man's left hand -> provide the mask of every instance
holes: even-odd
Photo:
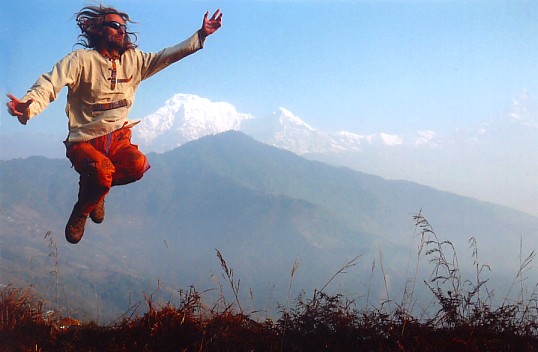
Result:
[[[200,30],[201,34],[205,37],[209,36],[215,32],[221,27],[222,23],[222,15],[223,15],[220,11],[220,9],[217,9],[210,19],[209,17],[208,19],[209,11],[206,12],[204,16],[203,21],[202,27]]]

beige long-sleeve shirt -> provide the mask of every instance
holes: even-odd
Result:
[[[96,50],[80,49],[72,52],[55,64],[51,71],[40,76],[20,101],[34,100],[30,106],[29,117],[32,118],[41,112],[53,101],[57,98],[58,94],[63,87],[68,86],[66,110],[69,132],[67,140],[71,142],[86,141],[109,133],[124,127],[132,126],[138,122],[128,120],[128,114],[133,104],[136,90],[141,81],[146,79],[175,62],[203,48],[204,39],[197,32],[189,38],[175,46],[164,49],[157,53],[145,53],[138,49],[131,49],[124,52],[118,60],[112,60],[104,57]]]

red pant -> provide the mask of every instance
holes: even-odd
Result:
[[[124,128],[86,142],[66,142],[66,155],[72,163],[75,169],[80,175],[78,200],[75,206],[85,215],[89,215],[97,203],[104,198],[112,186],[127,184],[139,180],[150,167],[146,156],[139,151],[137,145],[130,144],[131,132],[130,128]]]

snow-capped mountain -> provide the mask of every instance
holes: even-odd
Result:
[[[207,135],[217,134],[229,130],[239,130],[262,142],[302,155],[312,153],[333,153],[345,151],[360,151],[367,145],[381,145],[390,146],[403,144],[403,137],[381,133],[364,136],[345,131],[331,133],[319,130],[311,126],[288,110],[282,107],[268,117],[255,117],[249,114],[238,112],[231,104],[224,102],[214,102],[198,96],[185,94],[176,94],[154,113],[144,118],[134,132],[137,141],[145,151],[164,152],[172,149],[185,143]]]
[[[262,142],[320,161],[335,165],[343,166],[391,179],[403,179],[505,205],[538,215],[535,204],[538,193],[535,186],[538,164],[536,158],[530,157],[538,147],[538,108],[526,94],[515,98],[506,110],[480,124],[442,133],[426,129],[407,136],[382,133],[363,135],[345,131],[333,133],[315,128],[282,106],[267,116],[255,116],[238,112],[230,103],[214,102],[194,95],[178,94],[167,101],[164,106],[145,118],[133,131],[144,152],[165,152],[187,142],[206,135],[215,134],[229,130],[239,130]]]
[[[335,152],[345,150],[349,150],[358,151],[365,138],[353,133],[347,132],[343,132],[332,134],[322,131],[316,129],[311,126],[285,108],[281,107],[269,117],[265,118],[259,118],[246,122],[240,130],[263,142],[298,154]]]
[[[380,133],[370,134],[359,134],[346,131],[332,133],[318,129],[304,121],[285,108],[277,108],[274,113],[256,117],[246,113],[240,113],[229,103],[211,101],[194,95],[178,94],[170,98],[161,108],[144,118],[140,124],[133,129],[133,141],[140,145],[142,152],[164,152],[206,135],[215,134],[230,130],[239,130],[258,140],[331,165],[342,166],[390,179],[402,179],[491,202],[505,205],[538,216],[536,180],[538,176],[538,160],[535,156],[538,145],[538,102],[525,91],[511,100],[499,113],[483,117],[482,123],[462,126],[452,131],[433,131],[426,128],[409,135]],[[4,138],[0,154],[0,158],[26,157],[30,155],[44,155],[57,158],[65,156],[65,152],[57,142],[62,136],[41,137],[28,133],[26,137]]]
[[[142,122],[133,131],[138,143],[148,151],[163,152],[170,150],[185,143],[207,135],[217,134],[229,130],[239,130],[242,121],[254,118],[250,115],[237,112],[231,104],[224,102],[214,102],[198,96],[185,94],[177,94],[165,102],[165,105],[152,114],[143,118]]]
[[[450,154],[455,149],[457,154],[470,155],[474,152],[470,147],[491,150],[499,154],[499,149],[508,150],[503,141],[520,144],[524,144],[520,149],[529,150],[528,145],[536,145],[537,117],[538,108],[524,92],[512,101],[511,106],[503,113],[477,126],[473,126],[442,134],[429,130],[421,130],[412,135],[398,135],[381,132],[372,134],[359,134],[347,131],[329,132],[318,129],[303,120],[284,107],[277,108],[275,112],[266,116],[254,116],[250,114],[238,112],[234,106],[226,102],[214,102],[199,96],[187,94],[177,94],[167,100],[163,106],[153,113],[143,118],[141,123],[133,129],[134,139],[145,152],[164,152],[207,135],[217,134],[229,130],[239,130],[262,142],[302,155],[316,155],[325,154],[329,156],[344,152],[356,154],[363,154],[362,159],[367,160],[366,152],[374,151],[381,152],[387,148],[393,148],[401,152],[404,148],[411,158],[418,160],[424,154],[438,153],[439,148],[444,148],[444,155]],[[380,162],[386,165],[397,164],[386,160],[390,155],[386,153]],[[393,157],[401,158],[399,153]],[[395,166],[395,170],[401,169]]]

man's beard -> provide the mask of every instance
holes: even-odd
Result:
[[[108,39],[107,41],[107,45],[109,49],[113,49],[117,50],[121,52],[125,51],[128,47],[127,35],[126,37],[125,35],[121,41],[119,39],[117,40],[113,37]]]

